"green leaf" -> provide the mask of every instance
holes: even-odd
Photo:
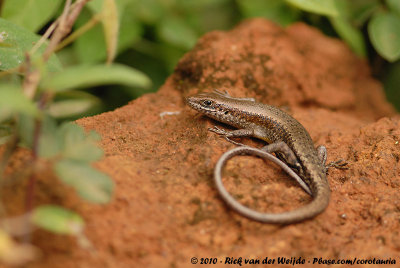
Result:
[[[75,143],[74,147],[69,147],[65,148],[63,155],[66,158],[75,160],[83,162],[88,162],[100,160],[103,155],[103,150],[99,147],[94,144],[91,144],[87,142],[84,143],[76,144]]]
[[[178,17],[174,17],[168,16],[159,22],[157,26],[157,33],[159,38],[164,41],[180,48],[188,50],[192,48],[196,42],[198,38],[197,33],[192,28],[188,26],[188,23],[184,20]]]
[[[366,50],[364,38],[362,32],[351,24],[351,23],[344,18],[339,16],[331,18],[330,19],[330,20],[337,33],[339,34],[341,38],[345,40],[347,43],[357,55],[364,57],[366,56]]]
[[[384,87],[387,98],[396,107],[399,112],[400,110],[400,92],[399,88],[400,82],[400,61],[397,61],[396,63],[388,65],[385,69],[384,81]]]
[[[54,16],[63,1],[61,0],[39,0],[41,1],[33,0],[6,0],[3,5],[1,17],[8,20],[33,32],[35,32],[38,30]]]
[[[386,2],[391,12],[396,13],[397,16],[400,16],[400,1],[398,0],[386,0]]]
[[[65,183],[75,188],[79,195],[83,198],[94,203],[107,203],[110,201],[113,188],[113,183],[111,179],[105,174],[98,171],[85,163],[71,160],[61,160],[55,164],[55,171],[59,178]]]
[[[194,10],[206,10],[215,7],[220,7],[225,4],[232,5],[232,2],[229,0],[208,0],[194,1],[180,0],[176,0],[174,4],[178,5],[178,6],[186,11],[190,12]],[[145,2],[149,2],[151,1],[147,1]]]
[[[102,149],[96,145],[99,139],[99,135],[93,130],[86,134],[83,128],[74,123],[65,123],[58,127],[54,119],[47,115],[45,115],[40,123],[41,125],[39,136],[39,146],[38,153],[40,157],[47,158],[62,157],[83,162],[97,161],[102,157],[103,153]],[[22,145],[31,148],[33,141],[33,137],[35,130],[35,122],[33,118],[26,116],[20,116],[19,120],[18,129]]]
[[[52,232],[61,234],[78,235],[78,236],[82,233],[84,226],[84,221],[79,214],[61,207],[53,205],[43,205],[38,207],[33,210],[31,219],[32,223],[41,228]]]
[[[118,41],[118,53],[120,53],[125,50],[131,47],[135,43],[140,40],[142,35],[144,31],[143,26],[137,19],[136,17],[132,16],[133,15],[125,10],[121,12],[120,13],[120,25]]]
[[[48,111],[50,115],[56,118],[63,118],[77,116],[83,114],[94,107],[99,105],[100,101],[93,96],[93,98],[71,99],[56,101],[49,105]]]
[[[99,23],[91,29],[86,32],[77,39],[72,45],[73,46],[78,58],[81,63],[95,63],[100,62],[105,60],[107,56],[106,51],[106,47],[104,35],[102,27]],[[81,13],[76,22],[76,26],[81,27],[87,23],[94,15],[88,8],[84,8]],[[91,3],[92,1],[88,2]]]
[[[165,7],[166,3],[166,1],[153,0],[148,0],[144,1],[135,1],[137,2],[132,1],[133,5],[132,12],[139,17],[140,20],[150,25],[154,25],[158,22],[160,18],[164,17],[167,11]]]
[[[89,135],[85,135],[84,129],[80,126],[74,123],[64,123],[60,128],[61,139],[63,143],[63,156],[68,159],[87,162],[99,160],[103,154],[103,150],[95,144],[97,140],[98,142],[98,137],[94,133],[96,131],[90,131]]]
[[[87,138],[91,140],[92,141],[100,141],[101,139],[101,135],[94,130],[90,130],[88,134],[87,133]]]
[[[175,70],[174,69],[179,61],[183,56],[185,54],[185,50],[169,44],[163,44],[159,46],[159,51],[153,54],[159,53],[161,58],[166,66],[168,71],[171,73]]]
[[[105,60],[107,56],[106,49],[106,44],[104,35],[104,31],[100,25],[97,25],[81,36],[79,38],[73,45],[74,49],[83,63],[96,63]],[[118,45],[117,54],[118,54],[130,47],[134,43],[140,39],[143,31],[143,27],[132,13],[125,9],[123,5],[122,6],[123,1],[117,1],[118,11],[120,15],[119,20],[120,27],[118,35]],[[91,19],[92,16],[98,12],[97,10],[101,7],[101,2],[92,0],[88,4],[90,10],[84,8],[78,19],[76,25],[81,26]]]
[[[284,0],[287,2],[293,5],[302,10],[322,15],[332,16],[336,16],[339,14],[336,8],[334,0]]]
[[[38,109],[35,104],[22,93],[22,89],[18,87],[13,85],[1,84],[0,87],[0,122],[6,119],[11,115],[15,113],[21,113],[34,116],[38,116],[40,113]]]
[[[111,65],[101,65],[89,66],[83,65],[66,69],[62,72],[56,74],[44,81],[41,86],[43,89],[59,92],[73,89],[84,88],[108,84],[118,84],[136,87],[149,87],[152,83],[146,75],[139,71],[124,65],[113,64]]]
[[[86,137],[85,136],[85,132],[83,128],[75,123],[69,122],[65,123],[60,126],[60,132],[62,136],[64,147],[69,147],[74,145],[75,144],[84,142]]]
[[[0,136],[0,146],[8,142],[8,140],[9,142],[12,136],[10,135],[6,136]]]
[[[0,124],[0,147],[3,143],[4,144],[10,140],[14,135],[15,130],[14,123],[15,122],[10,121],[2,124]]]
[[[32,148],[33,142],[33,136],[35,123],[35,119],[31,116],[30,116],[22,114],[18,117],[19,121],[17,125],[18,135],[20,138],[20,146],[26,147],[28,148]]]
[[[119,28],[119,17],[117,8],[115,0],[104,0],[102,12],[102,21],[107,50],[107,62],[108,64],[112,62],[116,56],[118,40]]]
[[[103,3],[104,5],[104,0],[92,0],[87,3],[87,7],[94,13],[100,13],[102,11]],[[119,3],[120,4],[124,4],[125,6],[125,3],[123,3],[127,0],[120,0]]]
[[[113,0],[94,0],[88,3],[88,7],[92,10],[94,14],[98,13],[102,13],[101,20],[103,27],[103,32],[104,40],[106,45],[107,59],[107,63],[111,63],[115,57],[118,47],[117,48],[119,34],[120,22],[119,14],[123,13],[127,4],[127,0],[121,0],[117,1]]]
[[[38,153],[40,157],[47,158],[51,158],[60,154],[62,149],[62,146],[59,134],[58,133],[58,129],[56,121],[50,116],[46,115],[41,121],[41,125],[39,137],[39,144]],[[31,135],[33,135],[33,131],[32,133]]]
[[[370,19],[370,18],[375,12],[381,8],[380,1],[378,0],[355,0],[351,1],[345,0],[340,0],[342,1],[346,1],[349,6],[351,19],[354,20],[354,25],[360,28],[363,26],[366,21]]]
[[[381,8],[380,3],[379,5],[379,0],[335,0],[335,5],[340,17],[347,20],[353,27],[357,28],[361,28],[363,25],[371,16],[377,10]]]
[[[400,18],[392,13],[384,13],[375,15],[369,23],[368,28],[369,35],[372,43],[374,47],[382,57],[386,59],[391,62],[393,62],[400,58]]]
[[[283,26],[289,25],[297,20],[300,14],[300,11],[287,5],[284,1],[280,0],[244,0],[236,0],[237,3],[241,11],[245,17],[264,17],[278,23]]]
[[[41,37],[33,33],[4,19],[0,18],[0,70],[7,70],[15,68],[19,66],[25,59],[25,55],[34,45]],[[62,68],[60,63],[56,56],[52,55],[53,56],[49,59],[48,66],[50,71],[60,71]],[[43,45],[39,50],[40,54],[44,52],[46,45]]]

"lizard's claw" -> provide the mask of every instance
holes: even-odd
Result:
[[[219,128],[216,126],[212,127],[214,128],[208,128],[208,130],[215,133],[219,135],[222,135],[226,137],[228,136],[229,132],[226,131],[226,130]]]
[[[237,142],[231,139],[230,138],[230,137],[234,137],[234,135],[232,135],[232,132],[224,130],[224,129],[219,128],[216,126],[212,127],[214,128],[209,128],[208,130],[222,136],[228,141],[238,146],[245,146],[244,144]]]
[[[347,167],[348,163],[343,159],[339,159],[339,160],[331,162],[325,166],[326,171],[328,171],[329,168],[333,167],[338,169],[345,170],[349,169],[349,167]]]

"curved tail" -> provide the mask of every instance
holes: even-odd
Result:
[[[320,176],[313,177],[313,184],[311,188],[314,199],[308,204],[298,209],[292,211],[280,213],[262,213],[249,208],[241,204],[228,193],[222,182],[221,172],[223,167],[228,160],[237,155],[254,155],[273,162],[280,166],[285,172],[298,181],[304,183],[295,172],[291,169],[283,162],[271,154],[255,148],[245,146],[241,146],[228,151],[221,156],[216,165],[214,172],[214,180],[218,191],[225,202],[234,210],[238,213],[252,220],[253,220],[265,223],[286,224],[299,222],[313,217],[325,210],[329,203],[330,193],[329,186],[324,178]]]

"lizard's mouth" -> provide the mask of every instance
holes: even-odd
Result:
[[[200,98],[197,96],[192,96],[185,98],[187,105],[192,108],[200,112],[205,113],[215,113],[215,109],[212,105],[209,106],[203,104],[208,100],[204,100],[204,98]]]

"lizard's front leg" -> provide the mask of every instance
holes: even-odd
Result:
[[[246,146],[243,144],[232,140],[229,138],[242,137],[249,137],[254,136],[254,131],[249,129],[242,129],[234,130],[230,131],[219,128],[216,126],[212,127],[214,128],[209,128],[208,130],[222,136],[228,141],[236,145],[241,146]]]

